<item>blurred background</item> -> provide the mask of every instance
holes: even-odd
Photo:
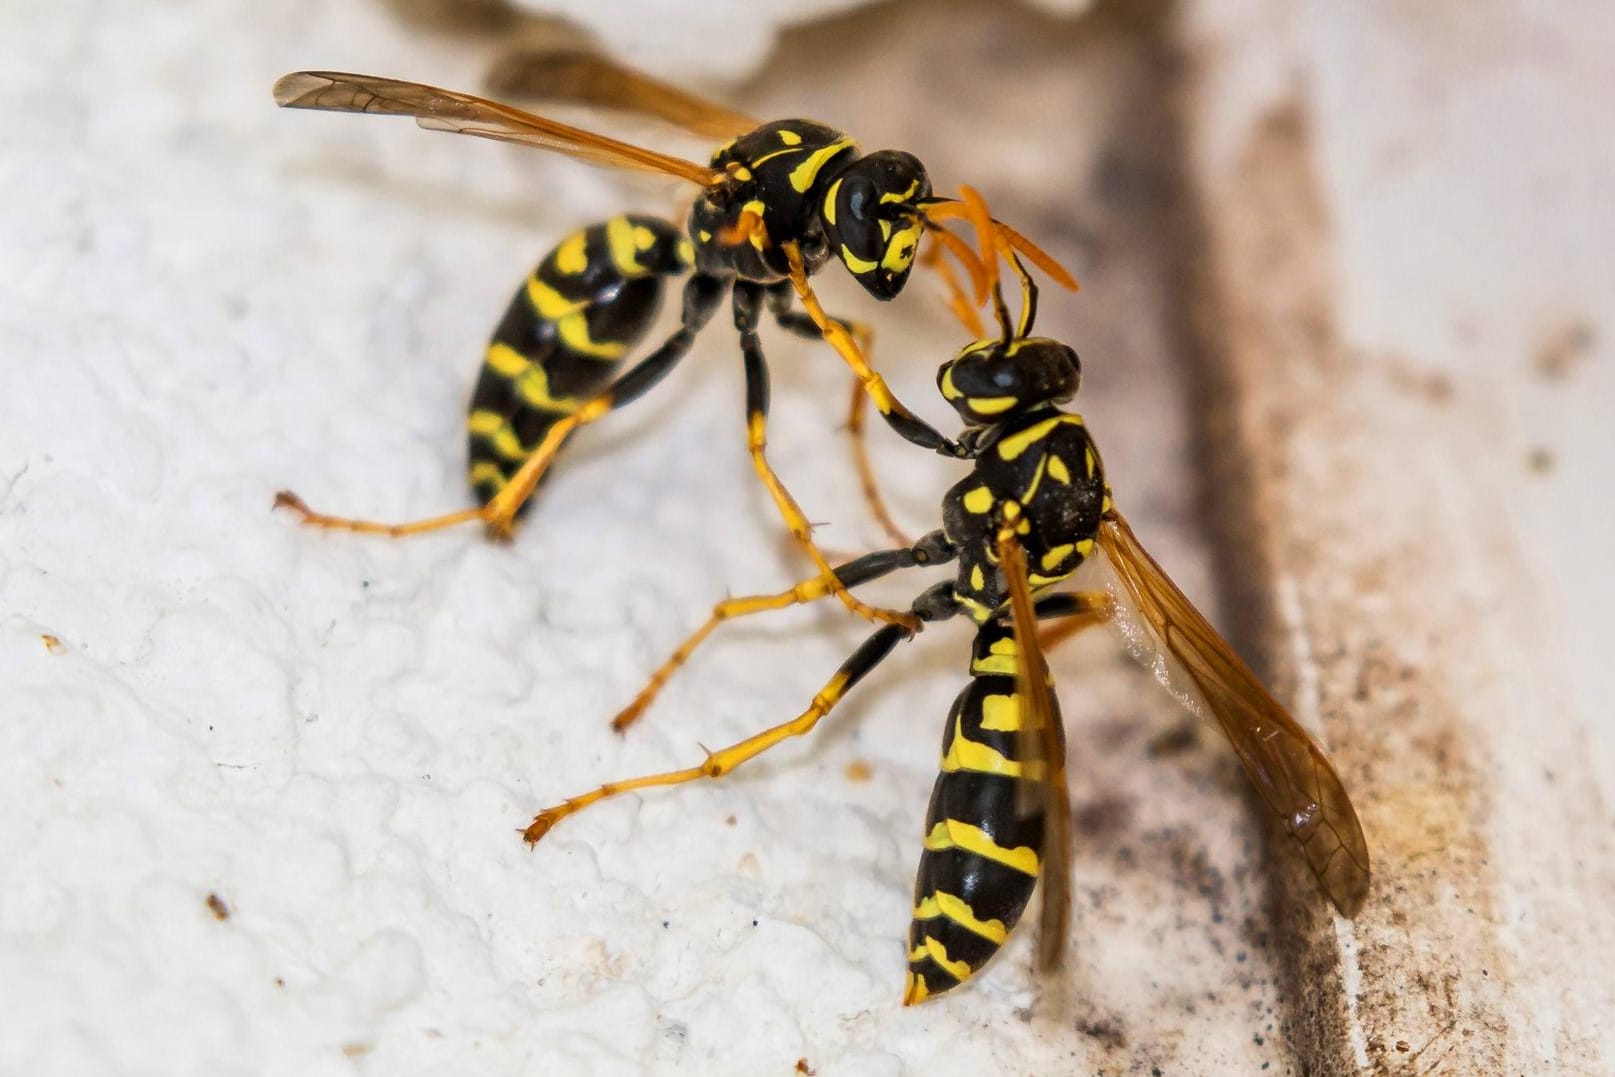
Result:
[[[0,1073],[1450,1073],[1598,1073],[1612,1065],[1615,732],[1601,670],[1615,600],[1611,333],[1615,288],[1608,5],[1473,3],[785,3],[203,2],[137,6],[73,0],[0,12],[0,82],[15,111],[0,161],[0,886]],[[1101,633],[1055,657],[1071,748],[1077,903],[1065,969],[1039,980],[1022,936],[970,986],[923,1007],[898,1007],[911,883],[947,705],[964,681],[969,628],[940,625],[901,650],[815,733],[720,783],[645,794],[590,811],[529,852],[515,834],[535,810],[604,780],[673,767],[797,712],[867,628],[831,607],[726,628],[626,739],[605,722],[718,597],[780,588],[803,573],[745,459],[738,350],[721,314],[662,387],[572,443],[513,544],[496,547],[469,529],[400,542],[306,531],[268,505],[283,486],[328,511],[399,520],[463,507],[463,409],[487,335],[523,274],[570,230],[624,210],[681,214],[689,192],[504,145],[422,132],[406,121],[277,111],[268,87],[299,67],[366,71],[472,90],[512,47],[587,46],[765,118],[805,115],[921,157],[941,191],[966,183],[1077,273],[1078,295],[1046,289],[1039,328],[1082,354],[1084,412],[1121,505],[1152,551],[1329,748],[1369,832],[1376,888],[1356,921],[1331,915],[1215,733],[1195,725]],[[775,384],[770,457],[835,551],[885,545],[859,496],[842,424],[848,377],[828,349],[764,329]],[[830,308],[876,324],[875,358],[902,400],[949,430],[934,371],[964,343],[929,277],[879,309],[833,265],[815,279]],[[873,427],[873,461],[903,527],[925,531],[959,471]],[[563,111],[558,117],[701,160],[710,146],[625,117]],[[901,604],[930,580],[875,591]]]

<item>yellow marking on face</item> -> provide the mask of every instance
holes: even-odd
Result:
[[[541,318],[548,321],[555,321],[581,310],[588,305],[588,300],[569,300],[540,279],[535,275],[527,277],[526,290],[528,301]]]
[[[638,248],[636,243],[635,228],[626,217],[619,216],[610,219],[606,224],[607,246],[614,265],[626,277],[632,278],[643,275],[646,271],[638,261]]]
[[[981,701],[982,721],[981,726],[984,730],[996,732],[1018,732],[1022,727],[1021,719],[1022,712],[1018,695],[1012,693],[1007,695],[1001,694],[990,694]]]
[[[984,514],[991,511],[995,500],[991,491],[986,485],[981,485],[967,492],[962,497],[961,502],[967,511],[976,514]]]
[[[1023,773],[1022,764],[1018,761],[1009,759],[995,749],[969,739],[957,728],[946,755],[941,759],[940,769],[946,773],[962,771],[992,774],[1014,778],[1021,777]]]
[[[1056,481],[1062,484],[1069,484],[1071,480],[1069,469],[1063,460],[1057,455],[1051,454],[1048,458],[1048,474]]]
[[[940,382],[940,389],[945,398],[950,401],[957,400],[963,396],[962,391],[958,390],[953,380],[953,369],[950,365],[944,372]]]
[[[485,460],[479,460],[471,465],[469,472],[469,482],[473,485],[491,484],[497,487],[503,487],[508,480],[504,472],[493,462]]]
[[[842,179],[838,177],[830,186],[825,197],[823,209],[825,219],[833,227],[836,223],[836,199]]]
[[[1013,396],[1001,396],[997,397],[981,397],[971,398],[968,403],[972,410],[979,414],[986,415],[998,414],[1011,409],[1018,403],[1018,398]]]
[[[781,128],[776,132],[781,142],[787,146],[796,146],[801,144],[802,139],[800,134],[788,129]]]
[[[705,243],[710,242],[712,238],[712,234],[709,230],[701,229],[698,234],[701,242]]]
[[[657,239],[655,232],[647,227],[641,225],[634,228],[633,235],[636,247],[641,251],[649,251],[656,245]]]
[[[695,253],[693,243],[686,237],[679,240],[677,247],[677,256],[682,266],[687,268],[694,265],[695,259]],[[705,238],[710,238],[710,234],[704,234]]]
[[[485,439],[499,455],[511,460],[522,461],[529,455],[529,451],[522,446],[515,432],[505,418],[497,413],[479,410],[471,412],[468,422],[470,432]]]
[[[1034,444],[1043,438],[1063,421],[1060,416],[1041,421],[1015,434],[1000,439],[996,445],[996,450],[1001,459],[1008,461],[1013,460]]]
[[[900,203],[908,201],[917,191],[919,186],[919,181],[917,177],[904,192],[899,193],[893,192],[882,194],[880,198],[880,203]]]
[[[592,339],[586,317],[581,311],[558,319],[556,325],[559,336],[569,349],[587,357],[611,361],[620,359],[626,350],[626,344],[616,341],[596,341]]]
[[[899,272],[909,267],[913,260],[921,229],[920,223],[916,222],[887,236],[887,247],[881,263],[884,268]]]
[[[805,193],[813,186],[818,174],[829,160],[848,149],[856,150],[856,145],[851,139],[843,137],[825,146],[811,154],[791,171],[789,178],[792,188],[799,193]]]
[[[840,249],[840,258],[851,272],[855,275],[861,275],[873,271],[878,267],[878,263],[863,259],[854,254],[844,243]]]
[[[1040,559],[1040,566],[1047,571],[1052,571],[1065,561],[1076,549],[1075,544],[1067,544],[1054,547],[1045,552]]]
[[[1026,846],[1008,848],[1000,845],[981,828],[958,820],[947,818],[937,824],[926,838],[924,844],[926,850],[939,851],[955,848],[963,849],[1031,876],[1036,876],[1039,871],[1039,858],[1036,850]],[[943,913],[957,922],[964,923],[948,913],[946,905],[939,900]],[[940,891],[936,896],[940,900],[944,896]],[[924,919],[916,914],[915,919]]]
[[[580,231],[568,237],[556,248],[554,264],[558,271],[566,275],[576,275],[585,271],[588,266],[586,251],[587,234]]]
[[[738,181],[745,182],[749,181],[753,178],[751,170],[744,165],[735,164],[730,167],[730,174]]]
[[[955,895],[942,891],[938,891],[925,898],[915,910],[914,919],[919,920],[932,919],[939,915],[1000,946],[1006,940],[1008,931],[1001,920],[979,920],[967,902]],[[929,915],[921,915],[923,910]]]
[[[977,591],[985,590],[985,577],[981,566],[978,564],[971,568],[970,580],[972,588]]]

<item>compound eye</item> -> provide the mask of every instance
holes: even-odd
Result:
[[[843,208],[853,221],[864,222],[872,218],[877,204],[877,193],[874,183],[865,176],[848,176],[843,182],[842,196]]]

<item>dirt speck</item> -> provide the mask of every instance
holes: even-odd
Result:
[[[1560,382],[1566,380],[1587,356],[1596,342],[1596,334],[1591,324],[1581,318],[1569,318],[1552,325],[1540,336],[1535,352],[1534,365],[1538,376],[1547,381]]]
[[[42,642],[48,652],[52,654],[59,655],[65,653],[67,648],[60,638],[50,633],[43,633],[41,637]]]
[[[855,783],[866,783],[873,777],[873,767],[868,761],[860,758],[853,760],[846,765],[844,772],[847,781]]]
[[[216,892],[211,892],[207,895],[205,903],[217,921],[224,921],[230,918],[232,911],[223,898]]]

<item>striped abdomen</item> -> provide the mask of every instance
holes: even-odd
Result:
[[[1038,878],[1043,830],[1042,812],[1023,816],[1018,809],[1016,787],[1022,780],[1017,741],[1023,710],[1017,690],[1015,640],[1009,626],[993,621],[980,628],[972,654],[972,680],[952,704],[944,737],[942,763],[927,813],[925,841],[916,879],[914,916],[909,933],[909,966],[903,1003],[910,1004],[952,988],[979,970],[1004,942],[1028,903]]]
[[[572,234],[543,259],[512,300],[491,338],[469,410],[469,478],[481,502],[492,498],[535,448],[552,425],[609,384],[621,360],[645,335],[660,308],[664,278],[685,273],[693,263],[692,245],[677,225],[654,217],[622,215]]]

